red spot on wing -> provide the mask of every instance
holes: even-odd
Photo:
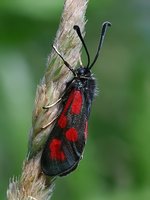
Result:
[[[72,114],[80,114],[82,105],[82,96],[80,91],[75,91],[74,94],[74,98],[71,106],[71,110]]]
[[[75,128],[71,128],[67,130],[65,134],[67,139],[68,140],[72,142],[76,142],[78,139],[78,133]]]
[[[61,128],[65,128],[67,124],[67,117],[66,116],[62,114],[58,120],[58,124],[60,127]]]
[[[85,139],[87,139],[88,133],[88,121],[86,121],[85,126],[85,132],[84,130]]]
[[[66,118],[65,114],[70,106],[73,100],[74,96],[74,91],[72,91],[69,97],[68,98],[68,99],[61,114],[60,118],[58,120],[58,124],[60,127],[61,128],[65,128],[67,124],[67,116]]]
[[[58,126],[61,128],[65,128],[67,124],[67,116],[65,116],[65,115],[67,111],[70,107],[71,105],[71,114],[80,114],[82,105],[82,96],[80,91],[73,90],[69,96],[67,101],[61,114],[60,118],[58,120]]]
[[[62,114],[64,115],[70,106],[72,102],[74,97],[74,91],[75,93],[74,89],[69,96],[67,101],[64,107]]]
[[[50,153],[50,159],[55,160],[64,161],[65,159],[65,155],[63,151],[61,151],[61,147],[62,143],[61,140],[57,139],[53,139],[49,145]]]

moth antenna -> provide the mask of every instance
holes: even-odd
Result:
[[[69,68],[70,71],[72,71],[73,75],[76,76],[76,73],[75,72],[70,65],[63,57],[56,47],[54,45],[52,46],[55,51],[60,57],[63,61],[67,68]]]
[[[101,34],[99,43],[96,55],[92,63],[89,67],[89,69],[91,69],[97,60],[98,57],[100,53],[101,47],[102,47],[105,36],[107,29],[107,28],[111,26],[111,23],[107,21],[103,23],[102,26]]]
[[[87,57],[88,61],[86,68],[87,67],[88,68],[90,64],[90,56],[86,45],[82,36],[79,26],[75,25],[73,26],[75,27],[73,27],[76,32],[77,32],[78,36],[80,39],[83,45],[86,52]]]

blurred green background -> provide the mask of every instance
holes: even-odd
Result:
[[[87,34],[85,39],[92,58],[94,57],[97,46],[100,26],[103,21],[108,20],[114,25],[108,31],[100,57],[93,70],[96,75],[99,90],[99,94],[94,102],[89,123],[89,135],[84,158],[75,172],[66,177],[56,180],[56,188],[52,199],[57,200],[61,199],[82,200],[150,200],[150,194],[150,97],[150,1],[148,0],[91,0],[89,4],[86,16],[88,20],[86,27]],[[5,193],[10,177],[19,176],[21,171],[22,163],[27,151],[27,145],[28,135],[31,125],[31,117],[36,88],[44,72],[48,55],[51,49],[51,45],[55,36],[63,6],[63,1],[59,0],[45,0],[41,1],[31,0],[0,0],[0,95],[0,185],[0,199],[6,199]],[[84,54],[82,63],[86,63],[86,58]]]

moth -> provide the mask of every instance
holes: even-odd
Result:
[[[72,80],[68,83],[67,82],[65,93],[61,99],[63,108],[51,132],[50,132],[42,153],[41,160],[41,166],[42,170],[46,175],[51,176],[63,176],[68,174],[74,170],[78,165],[82,157],[87,138],[88,128],[88,122],[90,114],[91,108],[92,103],[95,95],[96,89],[96,82],[91,70],[98,58],[103,42],[107,28],[107,27],[111,26],[111,22],[104,22],[102,25],[101,35],[96,55],[92,63],[90,61],[90,56],[85,43],[82,36],[79,26],[75,25],[74,29],[77,33],[81,41],[86,52],[88,61],[86,67],[80,66],[76,69],[73,69],[56,48],[54,45],[53,48],[63,61],[67,68],[72,72],[73,76]]]

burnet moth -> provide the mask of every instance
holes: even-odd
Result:
[[[106,31],[108,26],[111,26],[110,22],[104,22],[102,26],[101,34],[99,43],[96,55],[92,63],[90,63],[90,56],[82,36],[80,29],[76,24],[74,27],[74,29],[77,33],[83,45],[87,55],[88,62],[86,67],[80,66],[76,69],[73,69],[65,59],[61,55],[58,50],[54,46],[53,48],[63,61],[67,68],[72,71],[74,78],[68,83],[67,83],[65,92],[61,100],[63,109],[61,113],[57,119],[53,129],[49,135],[46,143],[43,150],[41,158],[41,166],[42,170],[46,175],[51,176],[62,176],[66,175],[74,170],[77,166],[82,157],[87,137],[88,121],[90,113],[91,107],[92,102],[95,95],[96,89],[96,84],[95,79],[92,73],[91,74],[91,69],[95,63],[99,55],[103,42]]]

